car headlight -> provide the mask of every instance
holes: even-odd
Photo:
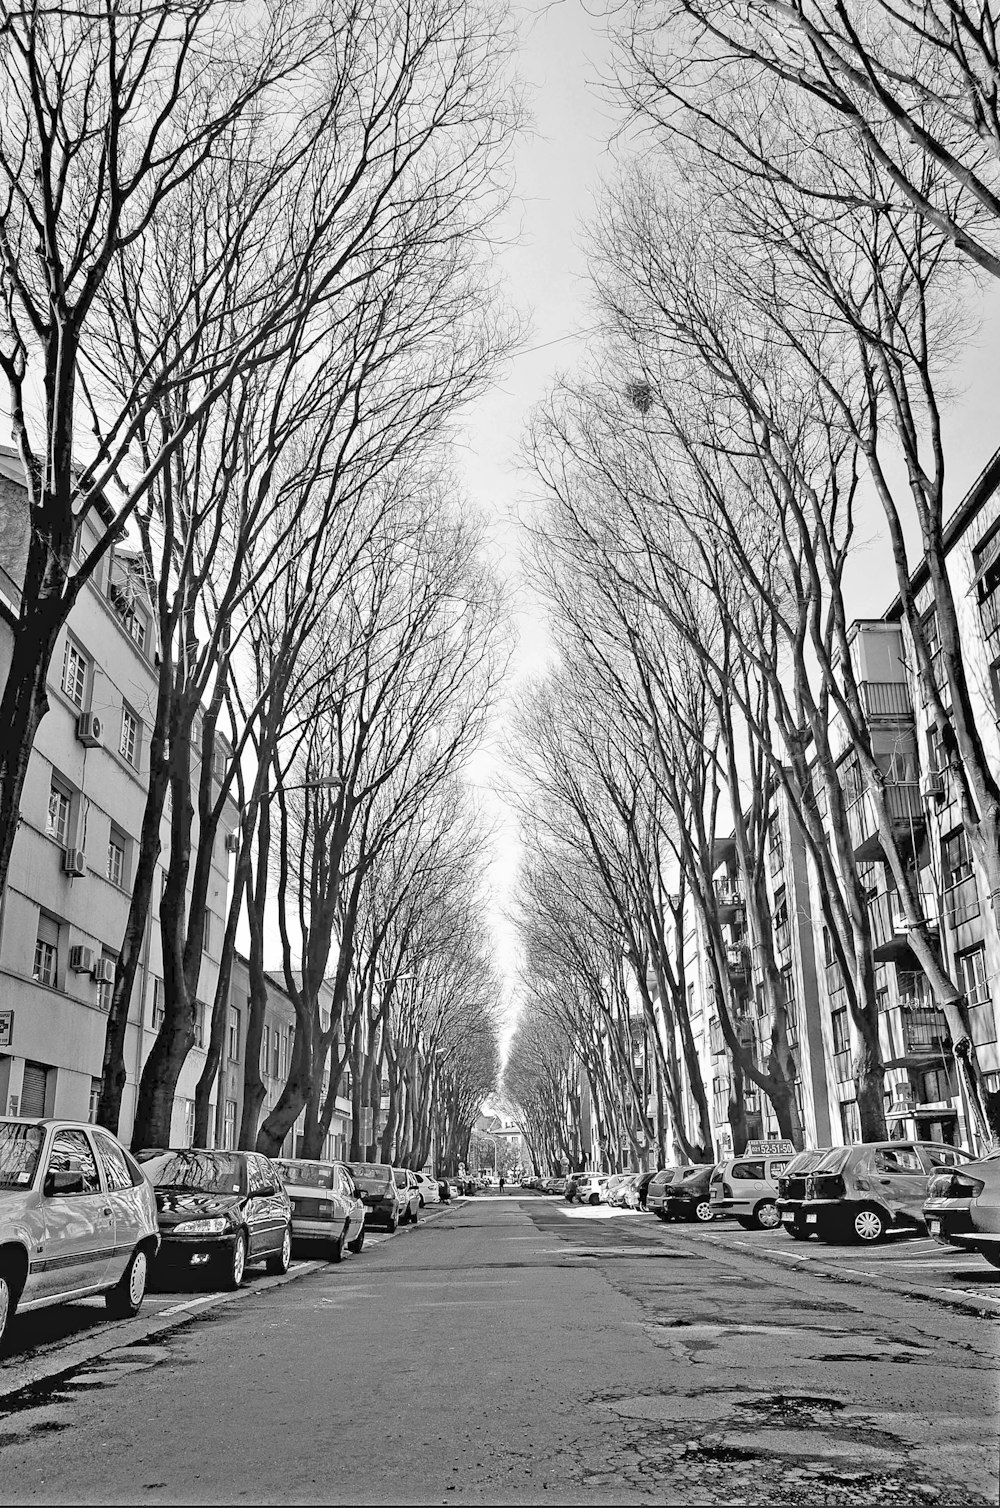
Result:
[[[179,1235],[218,1235],[224,1233],[228,1227],[228,1222],[223,1216],[205,1219],[182,1222],[174,1227],[172,1234]]]

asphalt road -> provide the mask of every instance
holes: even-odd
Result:
[[[183,1327],[149,1333],[142,1320],[114,1328],[106,1354],[66,1366],[61,1374],[0,1399],[0,1501],[16,1502],[154,1502],[499,1503],[990,1504],[997,1502],[997,1319],[957,1312],[932,1299],[905,1297],[846,1272],[828,1277],[812,1254],[794,1263],[767,1257],[765,1243],[780,1251],[774,1234],[740,1246],[716,1231],[662,1226],[650,1218],[576,1209],[530,1194],[507,1194],[448,1206],[336,1267],[309,1267],[290,1283],[255,1282],[234,1302],[195,1307]],[[160,1313],[198,1296],[169,1296]]]

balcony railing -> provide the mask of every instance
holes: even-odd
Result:
[[[749,959],[747,949],[741,945],[729,944],[726,949],[726,960],[728,970],[731,976],[745,978],[749,971]]]
[[[730,914],[742,908],[744,899],[742,888],[738,880],[728,879],[719,879],[714,882],[714,890],[716,903],[721,919],[726,920],[726,913]]]
[[[880,718],[904,719],[913,717],[913,708],[908,684],[904,681],[883,682],[865,681],[858,685],[859,696],[864,713],[869,720]]]
[[[903,1016],[903,1036],[904,1050],[908,1056],[941,1056],[948,1050],[950,1038],[944,1013],[935,1008],[905,1012]]]
[[[897,843],[915,842],[924,831],[925,817],[920,798],[919,785],[916,781],[900,782],[887,781],[883,788],[890,828]],[[865,789],[847,806],[847,817],[855,858],[860,862],[873,862],[882,856],[882,843],[875,816],[871,792]]]
[[[970,875],[944,892],[943,907],[946,921],[950,928],[956,928],[964,923],[974,919],[980,915],[980,901],[975,876]]]

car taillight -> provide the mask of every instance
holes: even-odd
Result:
[[[733,1198],[733,1191],[731,1185],[727,1182],[723,1180],[722,1189],[723,1197],[728,1198]]]
[[[928,1198],[957,1198],[966,1199],[977,1198],[985,1187],[984,1182],[967,1175],[952,1171],[935,1175],[930,1179],[928,1187]]]

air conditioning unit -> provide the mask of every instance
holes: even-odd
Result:
[[[86,872],[86,860],[84,850],[80,848],[65,848],[63,856],[63,872],[72,876],[83,876]]]
[[[114,959],[102,958],[95,961],[92,971],[95,981],[101,984],[115,982],[116,966]]]
[[[73,945],[69,951],[69,964],[71,971],[78,973],[90,973],[93,967],[93,949],[84,945]]]
[[[103,730],[100,718],[92,712],[84,712],[77,718],[76,736],[86,747],[96,747],[101,744]]]
[[[921,783],[921,796],[923,800],[941,801],[945,798],[946,792],[945,776],[943,772],[931,772],[924,777]]]
[[[225,835],[225,851],[232,854],[238,854],[240,847],[240,832],[232,832]]]

